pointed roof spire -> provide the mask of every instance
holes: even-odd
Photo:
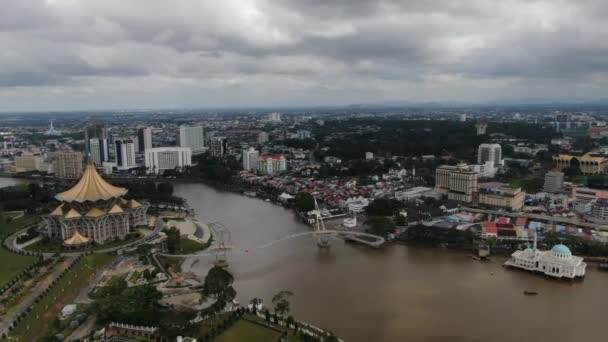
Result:
[[[94,165],[90,159],[84,173],[79,182],[70,189],[55,196],[57,200],[65,202],[79,202],[105,200],[122,196],[126,194],[128,190],[124,188],[114,186],[105,181],[98,173]]]

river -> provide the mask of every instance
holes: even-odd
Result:
[[[505,258],[495,257],[492,261],[483,263],[472,260],[466,253],[399,245],[390,245],[380,250],[336,241],[330,250],[319,250],[311,237],[289,240],[262,250],[252,250],[256,246],[292,233],[308,231],[310,227],[296,221],[291,211],[261,200],[219,191],[202,184],[175,184],[176,195],[184,197],[195,211],[199,219],[209,222],[220,221],[231,231],[231,238],[237,254],[229,256],[229,270],[234,274],[238,300],[247,304],[252,297],[260,297],[269,305],[273,294],[282,289],[293,290],[292,312],[295,317],[332,331],[347,341],[601,341],[606,335],[604,324],[608,310],[608,300],[605,293],[608,283],[608,273],[603,273],[590,266],[585,280],[575,282],[550,280],[538,275],[501,268]],[[183,265],[203,277],[212,260],[189,258]],[[523,296],[523,290],[539,291],[539,296]]]

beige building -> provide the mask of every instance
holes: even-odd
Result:
[[[66,179],[76,179],[81,176],[83,171],[82,156],[81,152],[60,152],[56,154],[55,167],[55,171],[56,177]]]
[[[15,172],[17,173],[37,171],[42,171],[43,164],[43,160],[42,156],[36,155],[28,152],[24,152],[20,157],[15,157]]]
[[[466,164],[461,164],[454,166],[450,166],[446,165],[440,166],[436,169],[436,190],[447,193],[448,199],[469,203],[474,201],[474,195],[477,191],[478,185],[478,174],[475,172],[470,170]]]
[[[499,208],[515,211],[521,210],[523,208],[525,199],[525,192],[520,188],[516,188],[510,187],[508,184],[493,182],[491,183],[484,183],[479,185],[479,193],[478,202],[480,205],[484,205]]]
[[[147,225],[147,214],[148,204],[139,202],[134,199],[128,199],[123,198],[127,193],[127,189],[113,186],[100,177],[94,165],[90,163],[79,181],[70,189],[55,196],[61,203],[58,207],[49,214],[42,216],[45,222],[46,233],[49,238],[62,241],[65,247],[80,247],[92,242],[101,244],[118,239],[124,239],[129,232],[131,227]]]
[[[553,156],[553,161],[557,169],[561,171],[571,166],[575,166],[579,168],[581,172],[586,175],[602,174],[605,173],[608,167],[608,158],[600,155],[595,155],[591,153],[587,153],[582,156],[577,156],[561,154]]]

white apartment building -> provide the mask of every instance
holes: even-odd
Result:
[[[117,169],[122,170],[128,170],[137,167],[135,153],[135,145],[132,139],[119,139],[115,141],[115,154]]]
[[[258,160],[259,152],[252,147],[248,149],[243,151],[243,169],[246,171],[257,170],[258,165]]]
[[[150,127],[146,127],[138,129],[138,150],[139,152],[143,152],[147,149],[151,149],[153,147],[152,140],[152,128]]]
[[[502,165],[502,150],[500,144],[494,144],[484,143],[479,146],[478,150],[478,154],[477,163],[480,164],[484,164],[488,161],[494,162],[494,166],[498,167],[498,166]]]
[[[102,167],[103,163],[109,160],[109,154],[108,143],[107,139],[93,138],[94,139],[89,139],[90,157],[97,167]]]
[[[178,138],[180,147],[186,147],[190,148],[193,154],[198,154],[204,152],[205,148],[204,139],[204,128],[201,126],[188,126],[182,125],[179,129],[179,136]]]
[[[154,173],[159,174],[167,170],[173,170],[177,168],[181,168],[192,165],[191,159],[192,155],[191,149],[187,147],[160,147],[156,148],[145,149],[145,165],[148,173]]]

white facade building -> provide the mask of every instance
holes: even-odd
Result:
[[[192,153],[196,154],[204,152],[205,148],[204,128],[201,126],[183,126],[185,125],[179,127],[179,147],[185,147],[190,148]]]
[[[97,167],[102,167],[103,163],[109,161],[109,152],[108,143],[107,139],[94,138],[89,140],[90,153],[90,157]]]
[[[267,132],[261,131],[258,135],[258,144],[262,145],[263,144],[269,141],[269,135]]]
[[[115,141],[115,153],[117,169],[122,170],[128,170],[137,167],[135,153],[135,145],[132,139],[120,139]]]
[[[267,116],[267,120],[271,122],[280,122],[281,120],[281,113],[275,112],[271,113],[270,112]]]
[[[366,152],[365,155],[365,159],[368,160],[373,160],[374,158],[374,154],[371,152]]]
[[[545,275],[557,278],[568,278],[572,279],[585,276],[586,270],[586,264],[581,257],[573,256],[569,248],[562,244],[557,244],[549,251],[541,251],[536,249],[536,247],[514,252],[509,260],[505,264],[505,265],[525,270],[543,273]]]
[[[306,139],[312,138],[311,137],[311,132],[306,130],[298,130],[297,133],[297,138],[301,140]]]
[[[184,147],[160,147],[156,148],[146,149],[145,154],[145,164],[148,173],[161,173],[166,170],[172,170],[177,168],[181,168],[192,165],[191,161],[192,153],[190,148]]]
[[[500,144],[494,144],[484,143],[479,146],[478,150],[478,154],[477,163],[480,164],[484,164],[488,161],[494,162],[494,166],[498,167],[498,166],[502,165],[502,150]]]
[[[494,178],[496,174],[497,170],[493,161],[487,161],[483,164],[480,164],[470,165],[470,170],[478,173],[480,178]]]
[[[369,204],[369,201],[365,198],[361,197],[355,197],[351,198],[348,198],[344,203],[349,212],[356,213],[363,213]]]
[[[243,169],[246,171],[256,170],[257,168],[259,152],[252,147],[247,150],[243,150]]]
[[[146,149],[150,149],[153,147],[152,142],[152,128],[150,127],[146,127],[138,129],[138,151],[141,152],[145,152]]]
[[[266,155],[262,156],[258,156],[257,161],[258,167],[258,171],[262,174],[267,175],[271,175],[275,173],[281,172],[286,170],[287,166],[286,159],[284,155]]]

